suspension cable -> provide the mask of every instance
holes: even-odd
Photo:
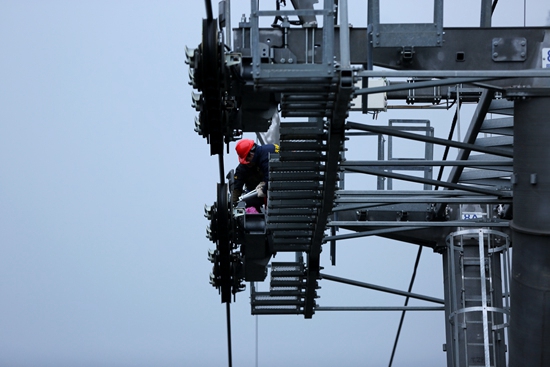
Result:
[[[219,158],[218,160],[219,164],[220,184],[224,185],[223,184],[225,183],[225,179],[224,170],[225,172],[224,165],[223,154],[219,154]]]
[[[228,351],[228,367],[232,367],[232,357],[231,336],[231,327],[230,306],[230,302],[226,302],[226,309],[227,327],[227,331]]]
[[[454,133],[455,128],[458,121],[458,113],[459,109],[455,110],[455,111],[448,136],[448,140],[452,140]],[[450,148],[447,144],[445,147],[444,153],[442,159],[443,161],[447,160]],[[444,166],[441,166],[438,173],[437,180],[437,181],[441,181],[443,174]],[[439,186],[435,186],[434,190],[438,190]],[[462,104],[460,100],[457,101],[458,105]]]
[[[205,0],[206,13],[207,19],[208,20],[212,20],[213,18],[213,14],[211,0]]]
[[[406,311],[403,309],[401,316],[392,351],[389,363],[389,367],[391,367],[393,362],[394,357],[401,331]],[[407,293],[411,293],[415,279],[422,251],[422,247],[420,244],[419,247],[416,258],[413,272]],[[405,300],[404,306],[408,306],[408,303],[410,298],[408,295]]]

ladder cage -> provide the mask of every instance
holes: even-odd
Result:
[[[450,260],[448,271],[451,286],[449,295],[450,305],[449,321],[451,325],[453,336],[454,367],[465,366],[471,367],[482,366],[489,367],[502,365],[505,356],[510,307],[509,297],[510,257],[509,251],[510,241],[507,234],[491,229],[482,228],[463,230],[451,233],[446,239],[448,255]]]

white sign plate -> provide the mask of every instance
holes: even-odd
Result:
[[[550,68],[550,48],[543,48],[542,51],[542,68]]]

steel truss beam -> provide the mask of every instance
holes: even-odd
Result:
[[[437,298],[399,290],[380,286],[372,284],[348,279],[326,274],[324,273],[320,273],[321,279],[324,279],[340,283],[351,285],[383,292],[392,294],[399,295],[421,300],[435,303],[440,304],[445,304],[445,300]]]
[[[496,155],[505,157],[512,158],[513,154],[509,151],[502,149],[486,147],[473,144],[459,142],[438,138],[406,132],[391,128],[357,123],[351,122],[347,122],[346,127],[349,129],[361,130],[380,134],[384,134],[407,139],[430,143],[462,149]]]
[[[332,221],[327,224],[328,227],[396,227],[400,228],[415,227],[421,228],[440,227],[509,227],[510,225],[508,221],[490,221],[482,220],[484,221],[464,220],[452,220],[454,221],[436,222],[403,221]]]
[[[358,168],[349,168],[345,171],[362,173],[398,179],[413,182],[431,185],[436,185],[450,189],[458,189],[478,193],[496,196],[511,197],[512,193],[508,191],[485,189],[474,186],[470,186],[462,184],[457,184],[441,181],[431,179],[427,179],[415,176],[383,171],[378,169]]]
[[[435,306],[431,307],[411,306],[396,306],[392,307],[388,306],[387,307],[381,306],[356,306],[358,307],[351,306],[347,307],[329,306],[320,306],[316,308],[316,311],[443,311],[446,309],[443,307],[439,307]]]

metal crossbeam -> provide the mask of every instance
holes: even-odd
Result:
[[[368,283],[362,282],[357,281],[335,276],[322,273],[320,273],[321,279],[324,279],[345,284],[366,288],[383,292],[397,295],[406,296],[412,298],[435,303],[440,304],[445,304],[445,300],[437,298],[399,290],[380,286]]]

